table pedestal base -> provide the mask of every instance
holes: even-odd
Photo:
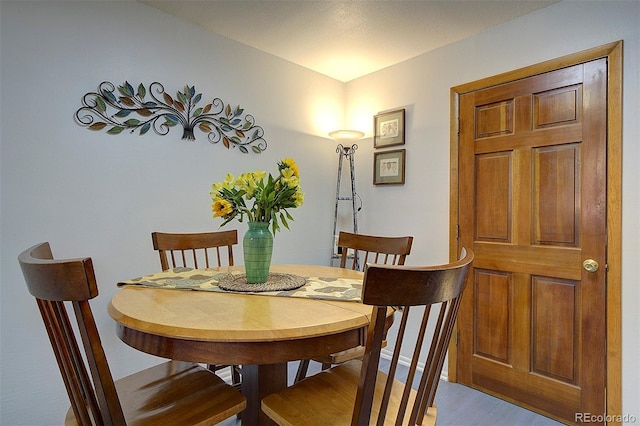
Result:
[[[275,423],[261,411],[261,400],[269,394],[283,390],[287,387],[287,363],[279,363],[277,364],[249,365],[242,365],[242,392],[247,400],[247,406],[241,415],[241,421],[242,425],[275,425]]]

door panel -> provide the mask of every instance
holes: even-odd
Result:
[[[580,178],[579,174],[580,166],[580,153],[579,144],[568,144],[558,146],[534,148],[532,153],[533,157],[534,172],[533,215],[539,218],[533,225],[533,244],[554,246],[579,247],[579,212],[575,207],[580,205]]]
[[[532,338],[532,352],[533,356],[531,370],[537,374],[572,384],[576,384],[577,344],[575,340],[576,319],[576,299],[577,295],[576,282],[545,277],[534,277],[532,279],[532,324],[531,328]]]
[[[511,175],[511,154],[501,152],[493,154],[479,154],[476,159],[476,231],[476,240],[482,241],[511,242],[511,219],[512,215],[511,206],[511,189],[509,176]]]
[[[461,246],[472,247],[475,253],[473,281],[467,288],[458,321],[460,334],[457,358],[457,374],[460,382],[497,395],[566,422],[574,423],[577,413],[605,413],[605,318],[606,298],[604,269],[606,250],[606,59],[601,59],[460,95],[459,174],[459,238]],[[603,267],[590,273],[582,267],[586,259],[593,259]]]
[[[475,291],[475,353],[487,358],[507,365],[511,363],[509,334],[510,330],[510,308],[511,291],[510,278],[508,274],[491,271],[476,270]]]

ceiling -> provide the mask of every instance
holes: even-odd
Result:
[[[481,32],[487,29],[558,2],[559,0],[355,0],[347,1],[311,0],[137,0],[143,3],[200,26],[212,32],[279,57],[344,82],[360,77]]]

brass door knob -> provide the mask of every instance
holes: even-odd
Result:
[[[587,271],[592,273],[597,271],[599,267],[599,265],[595,260],[591,259],[588,259],[583,262],[583,268]]]

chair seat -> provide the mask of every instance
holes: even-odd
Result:
[[[182,362],[169,361],[125,377],[115,382],[127,425],[158,425],[162,424],[199,425],[211,425],[223,421],[244,409],[246,402],[242,395],[216,375],[198,364]],[[73,410],[69,408],[65,420],[65,426],[77,425]]]
[[[262,400],[262,410],[279,425],[299,426],[320,425],[334,426],[341,425],[350,425],[357,389],[358,378],[361,370],[361,360],[352,360],[304,379],[292,386],[280,392],[272,394]],[[371,418],[376,420],[387,375],[379,370],[378,374]],[[394,385],[389,402],[389,413],[397,413],[400,403],[404,383],[396,381],[398,386]],[[435,425],[437,414],[435,405],[428,409],[422,425]],[[388,415],[386,424],[393,425],[395,417]],[[416,394],[412,389],[409,406],[411,406]],[[404,424],[408,422],[409,413],[407,413]]]

